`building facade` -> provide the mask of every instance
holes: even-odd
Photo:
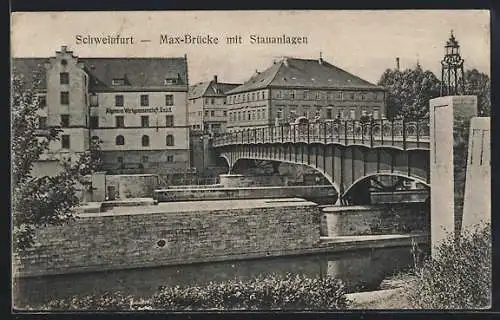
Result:
[[[303,117],[309,120],[360,119],[363,115],[371,116],[375,119],[385,118],[386,102],[385,88],[374,85],[327,62],[322,59],[311,59],[283,58],[264,71],[255,73],[247,82],[227,92],[228,118],[227,128],[229,132],[269,126],[279,124],[293,123],[298,117]]]
[[[40,128],[58,127],[62,128],[61,139],[52,143],[45,160],[57,160],[64,156],[76,155],[89,149],[91,142],[99,143],[102,152],[103,170],[113,173],[166,173],[182,171],[190,168],[189,152],[189,128],[187,118],[187,104],[188,82],[187,57],[177,58],[79,58],[64,46],[51,58],[17,58],[13,60],[13,67],[25,76],[25,81],[32,81],[34,71],[41,75],[41,81],[38,93],[42,108],[39,113],[39,122]]]
[[[215,134],[224,132],[226,131],[227,117],[227,113],[228,109],[226,97],[226,92],[239,86],[240,84],[223,83],[219,82],[217,76],[215,75],[212,81],[202,82],[190,86],[188,98],[188,118],[189,124],[192,130],[207,133],[211,133]]]

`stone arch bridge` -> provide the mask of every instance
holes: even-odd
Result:
[[[218,154],[228,162],[230,171],[238,160],[245,159],[255,159],[302,164],[315,168],[327,178],[337,191],[339,199],[343,199],[354,186],[370,177],[381,175],[390,175],[408,178],[429,186],[430,180],[430,136],[428,120],[409,122],[401,120],[374,120],[366,122],[351,120],[272,126],[224,134],[213,139],[213,146]]]

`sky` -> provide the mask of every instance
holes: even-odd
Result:
[[[11,56],[16,57],[50,57],[65,44],[76,56],[87,57],[181,57],[187,54],[190,84],[212,79],[216,74],[220,82],[243,83],[257,70],[261,72],[282,56],[315,59],[322,55],[323,59],[372,83],[376,83],[386,68],[395,68],[395,59],[399,56],[401,69],[414,67],[418,61],[423,68],[430,70],[440,77],[440,62],[444,54],[444,45],[452,29],[460,45],[465,69],[476,69],[490,75],[490,15],[488,10],[365,10],[353,11],[349,10],[287,11],[171,11],[97,12],[18,12],[11,15]],[[186,34],[219,37],[219,45],[172,45],[160,44],[160,35],[182,37]],[[76,35],[97,37],[110,35],[133,36],[136,43],[132,45],[92,45],[76,43]],[[295,45],[272,44],[260,45],[249,43],[249,35],[276,36],[285,35],[307,37],[307,44]],[[244,44],[234,45],[226,44],[225,37],[241,35]],[[151,40],[151,42],[142,42],[138,40]]]

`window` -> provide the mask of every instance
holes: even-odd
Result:
[[[166,118],[166,127],[173,127],[174,125],[174,116],[172,115],[167,115]]]
[[[148,156],[143,156],[142,158],[142,162],[145,163],[147,163],[149,159],[148,160]]]
[[[63,114],[59,117],[61,117],[61,127],[65,128],[69,127],[70,120],[70,116],[66,114]]]
[[[326,112],[326,118],[328,119],[332,119],[332,109],[327,109]]]
[[[149,116],[141,116],[141,127],[149,127]]]
[[[91,116],[90,119],[90,128],[98,128],[99,126],[99,117],[97,116]]]
[[[147,95],[140,95],[140,105],[143,106],[149,106],[149,96]]]
[[[168,106],[173,106],[174,104],[174,98],[172,94],[167,94],[169,95],[165,95],[165,105]]]
[[[174,158],[173,155],[168,155],[167,158],[167,162],[169,163],[173,163],[174,162]]]
[[[164,82],[165,86],[166,85],[178,84],[176,83],[178,82],[176,78],[166,78]]]
[[[60,84],[63,85],[68,85],[69,83],[69,73],[65,72],[61,72],[60,75]]]
[[[115,144],[118,145],[124,145],[125,141],[123,136],[122,135],[118,135],[115,139]]]
[[[47,117],[40,116],[42,117],[39,117],[38,121],[38,125],[39,129],[46,129],[47,127]]]
[[[174,146],[174,136],[170,134],[166,136],[166,145],[169,146]]]
[[[122,95],[115,95],[115,106],[122,107],[124,106],[124,96]]]
[[[251,120],[251,113],[249,109],[247,112],[247,120]]]
[[[98,95],[96,94],[91,94],[90,97],[90,106],[93,107],[97,107],[99,105],[98,100]]]
[[[283,108],[279,108],[277,111],[276,116],[278,119],[282,119],[283,117]]]
[[[207,109],[204,114],[206,118],[207,116],[208,118],[209,112]]]
[[[226,117],[227,116],[227,112],[225,109],[223,112],[223,116]]]
[[[290,93],[290,99],[295,99],[296,94],[295,91],[296,90],[291,90]]]
[[[252,116],[252,120],[255,120],[256,116],[255,114],[255,110],[252,110],[251,112]]]
[[[65,91],[61,92],[60,93],[60,104],[64,105],[68,105],[69,103],[69,92]]]
[[[281,99],[282,97],[282,91],[281,90],[277,90],[276,93],[276,98]]]
[[[356,114],[355,109],[351,109],[350,112],[350,119],[354,119],[356,118]]]
[[[141,140],[142,146],[146,147],[149,146],[149,136],[145,135],[143,135]]]
[[[212,117],[216,116],[215,115],[215,111],[214,110],[210,111],[211,118]]]
[[[256,100],[255,96],[255,92],[253,92],[251,96],[252,98],[251,97],[252,101],[254,101]]]
[[[119,156],[118,158],[117,156],[117,162],[121,164],[123,163],[123,157]]]
[[[241,119],[241,113],[242,112],[238,111],[238,117],[237,118],[239,122]]]
[[[70,147],[70,136],[68,135],[62,135],[61,138],[61,144],[62,148],[67,149],[71,148]]]
[[[309,92],[308,91],[304,91],[303,94],[303,100],[308,100],[309,98]]]
[[[125,79],[113,79],[112,81],[112,85],[115,86],[125,85]]]
[[[39,96],[38,100],[39,102],[39,107],[42,108],[46,107],[46,96]]]
[[[115,118],[116,128],[121,128],[125,127],[124,124],[124,116],[116,116]]]
[[[266,110],[264,107],[262,110],[262,119],[266,119]]]
[[[373,118],[375,119],[379,119],[380,116],[379,111],[378,109],[373,109]]]
[[[318,91],[316,93],[316,100],[321,100],[321,93],[322,92]]]
[[[213,98],[211,98],[211,104],[215,104],[215,99]]]

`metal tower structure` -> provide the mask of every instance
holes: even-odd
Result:
[[[442,67],[441,84],[441,96],[464,95],[464,74],[463,67],[464,59],[462,59],[459,52],[460,47],[454,35],[452,30],[450,37],[445,46],[445,55],[441,63]]]

